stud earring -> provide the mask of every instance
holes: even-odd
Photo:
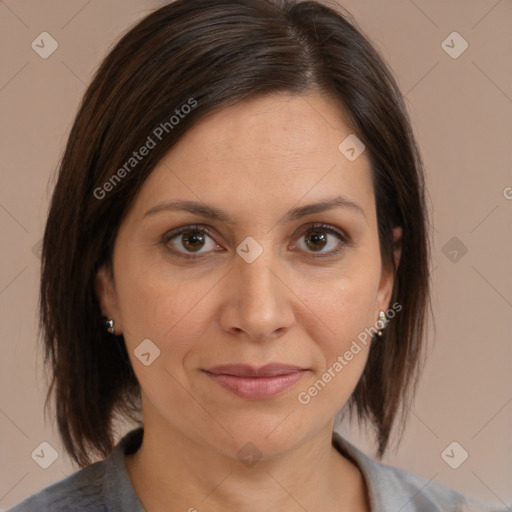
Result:
[[[104,322],[105,327],[108,332],[114,335],[115,334],[114,321],[113,319],[105,319]]]
[[[388,323],[389,321],[386,316],[384,311],[380,311],[379,314],[379,319],[377,322],[378,325],[379,323],[380,328],[377,334],[379,337],[382,336],[382,329],[384,329]]]

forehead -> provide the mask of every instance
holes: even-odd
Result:
[[[353,133],[343,109],[335,100],[317,93],[305,96],[274,94],[246,100],[207,116],[189,131],[166,155],[157,165],[142,187],[136,206],[141,214],[157,202],[177,198],[203,201],[224,208],[229,205],[235,216],[249,209],[254,213],[277,212],[280,206],[292,206],[301,202],[307,203],[341,194],[370,211],[373,207],[373,194],[369,161],[364,151],[354,162],[347,159],[339,149],[340,142]]]

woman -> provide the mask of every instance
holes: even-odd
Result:
[[[429,306],[429,243],[422,164],[397,84],[371,45],[342,15],[318,3],[259,0],[178,0],[152,13],[129,31],[106,57],[85,95],[63,157],[44,236],[41,290],[41,318],[48,364],[53,376],[46,403],[54,394],[59,432],[68,453],[82,469],[12,508],[16,512],[33,510],[260,511],[266,510],[409,511],[492,510],[456,491],[376,462],[333,431],[334,418],[343,406],[374,427],[379,459],[386,452],[394,426],[403,427],[422,363],[424,328]],[[140,424],[115,445],[116,421],[130,418]],[[106,459],[92,463],[94,454]]]

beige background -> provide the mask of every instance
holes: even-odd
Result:
[[[512,321],[512,237],[512,159],[510,150],[512,130],[512,1],[508,0],[414,0],[349,0],[342,2],[381,51],[394,70],[405,94],[426,163],[435,228],[433,269],[435,329],[430,328],[431,353],[400,449],[388,453],[384,462],[451,486],[487,502],[512,503]],[[81,96],[98,64],[112,43],[135,21],[165,2],[148,0],[66,1],[7,0],[0,2],[0,107],[2,123],[0,129],[0,307],[1,323],[0,394],[0,509],[6,509],[25,497],[73,472],[52,424],[45,424],[43,413],[42,358],[36,342],[36,315],[39,269],[37,245],[42,235],[53,176]],[[57,40],[59,48],[45,61],[31,49],[31,42],[44,30]],[[51,444],[60,455],[48,469],[41,469],[30,455],[43,440]],[[452,441],[457,441],[470,455],[456,470],[449,467],[440,455]],[[455,30],[469,43],[469,48],[455,60],[440,45]],[[375,448],[363,435],[338,424],[337,429],[369,454]],[[468,252],[457,261],[451,261],[463,243]]]

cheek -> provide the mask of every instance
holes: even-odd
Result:
[[[205,295],[202,284],[197,281],[193,284],[154,273],[146,272],[142,273],[128,273],[122,280],[123,284],[119,291],[120,303],[123,325],[132,336],[152,337],[162,341],[171,336],[180,325],[190,322],[195,313],[194,305]]]
[[[338,278],[331,278],[323,283],[308,284],[303,290],[303,301],[307,306],[304,310],[305,318],[308,318],[307,325],[311,339],[318,340],[323,346],[325,351],[332,356],[334,352],[338,353],[343,350],[366,328],[373,326],[376,320],[374,315],[378,289],[378,261],[376,266],[366,265],[361,261],[359,265],[347,266],[346,270],[341,271]],[[323,336],[319,339],[319,330],[323,331]]]
[[[371,344],[371,335],[364,330],[374,324],[373,313],[375,302],[375,289],[372,278],[367,273],[366,277],[354,273],[349,277],[342,278],[328,284],[329,293],[322,293],[319,287],[308,287],[307,297],[304,302],[309,306],[302,311],[302,324],[307,330],[307,337],[313,341],[311,345],[313,352],[314,372],[299,390],[300,394],[297,398],[300,404],[305,405],[310,414],[323,418],[327,410],[333,415],[343,407],[353,392],[364,370],[368,357]]]
[[[163,319],[176,318],[177,312],[172,309],[177,305],[172,299],[174,294],[182,295],[184,291],[174,288],[171,292],[165,280],[159,279],[157,275],[150,269],[144,272],[140,272],[137,267],[129,262],[119,274],[118,285],[118,294],[123,327],[131,337],[149,337],[160,338]]]
[[[371,332],[364,330],[373,326],[376,320],[374,316],[380,273],[380,262],[378,258],[373,257],[373,252],[369,250],[365,255],[362,251],[347,260],[345,266],[323,283],[317,281],[303,286],[302,293],[303,302],[307,307],[302,308],[302,323],[307,331],[307,337],[313,341],[316,365],[315,372],[304,391],[309,395],[308,388],[313,394],[318,393],[319,398],[312,407],[327,407],[332,410],[337,410],[343,406],[350,396],[358,382],[366,364],[371,344]]]
[[[192,274],[183,269],[177,269],[160,260],[156,262],[151,259],[142,260],[135,257],[119,261],[118,292],[121,318],[126,344],[132,358],[134,352],[143,340],[149,339],[160,349],[160,354],[154,365],[172,369],[177,372],[177,378],[183,371],[184,360],[190,352],[199,349],[206,340],[205,335],[208,325],[212,323],[215,309],[211,302],[217,288],[223,286],[218,277],[208,272]],[[134,368],[141,365],[138,361],[133,360]]]
[[[145,271],[140,271],[140,266],[130,262],[120,268],[118,292],[123,332],[132,367],[145,394],[153,405],[166,411],[182,407],[190,407],[190,397],[184,390],[183,386],[187,379],[184,363],[188,354],[201,343],[204,326],[199,324],[198,318],[205,318],[203,300],[210,286],[203,286],[203,281],[195,281],[193,285],[189,280],[177,278],[168,272],[164,275],[158,268],[145,266]],[[144,364],[143,354],[149,352],[150,365]]]

